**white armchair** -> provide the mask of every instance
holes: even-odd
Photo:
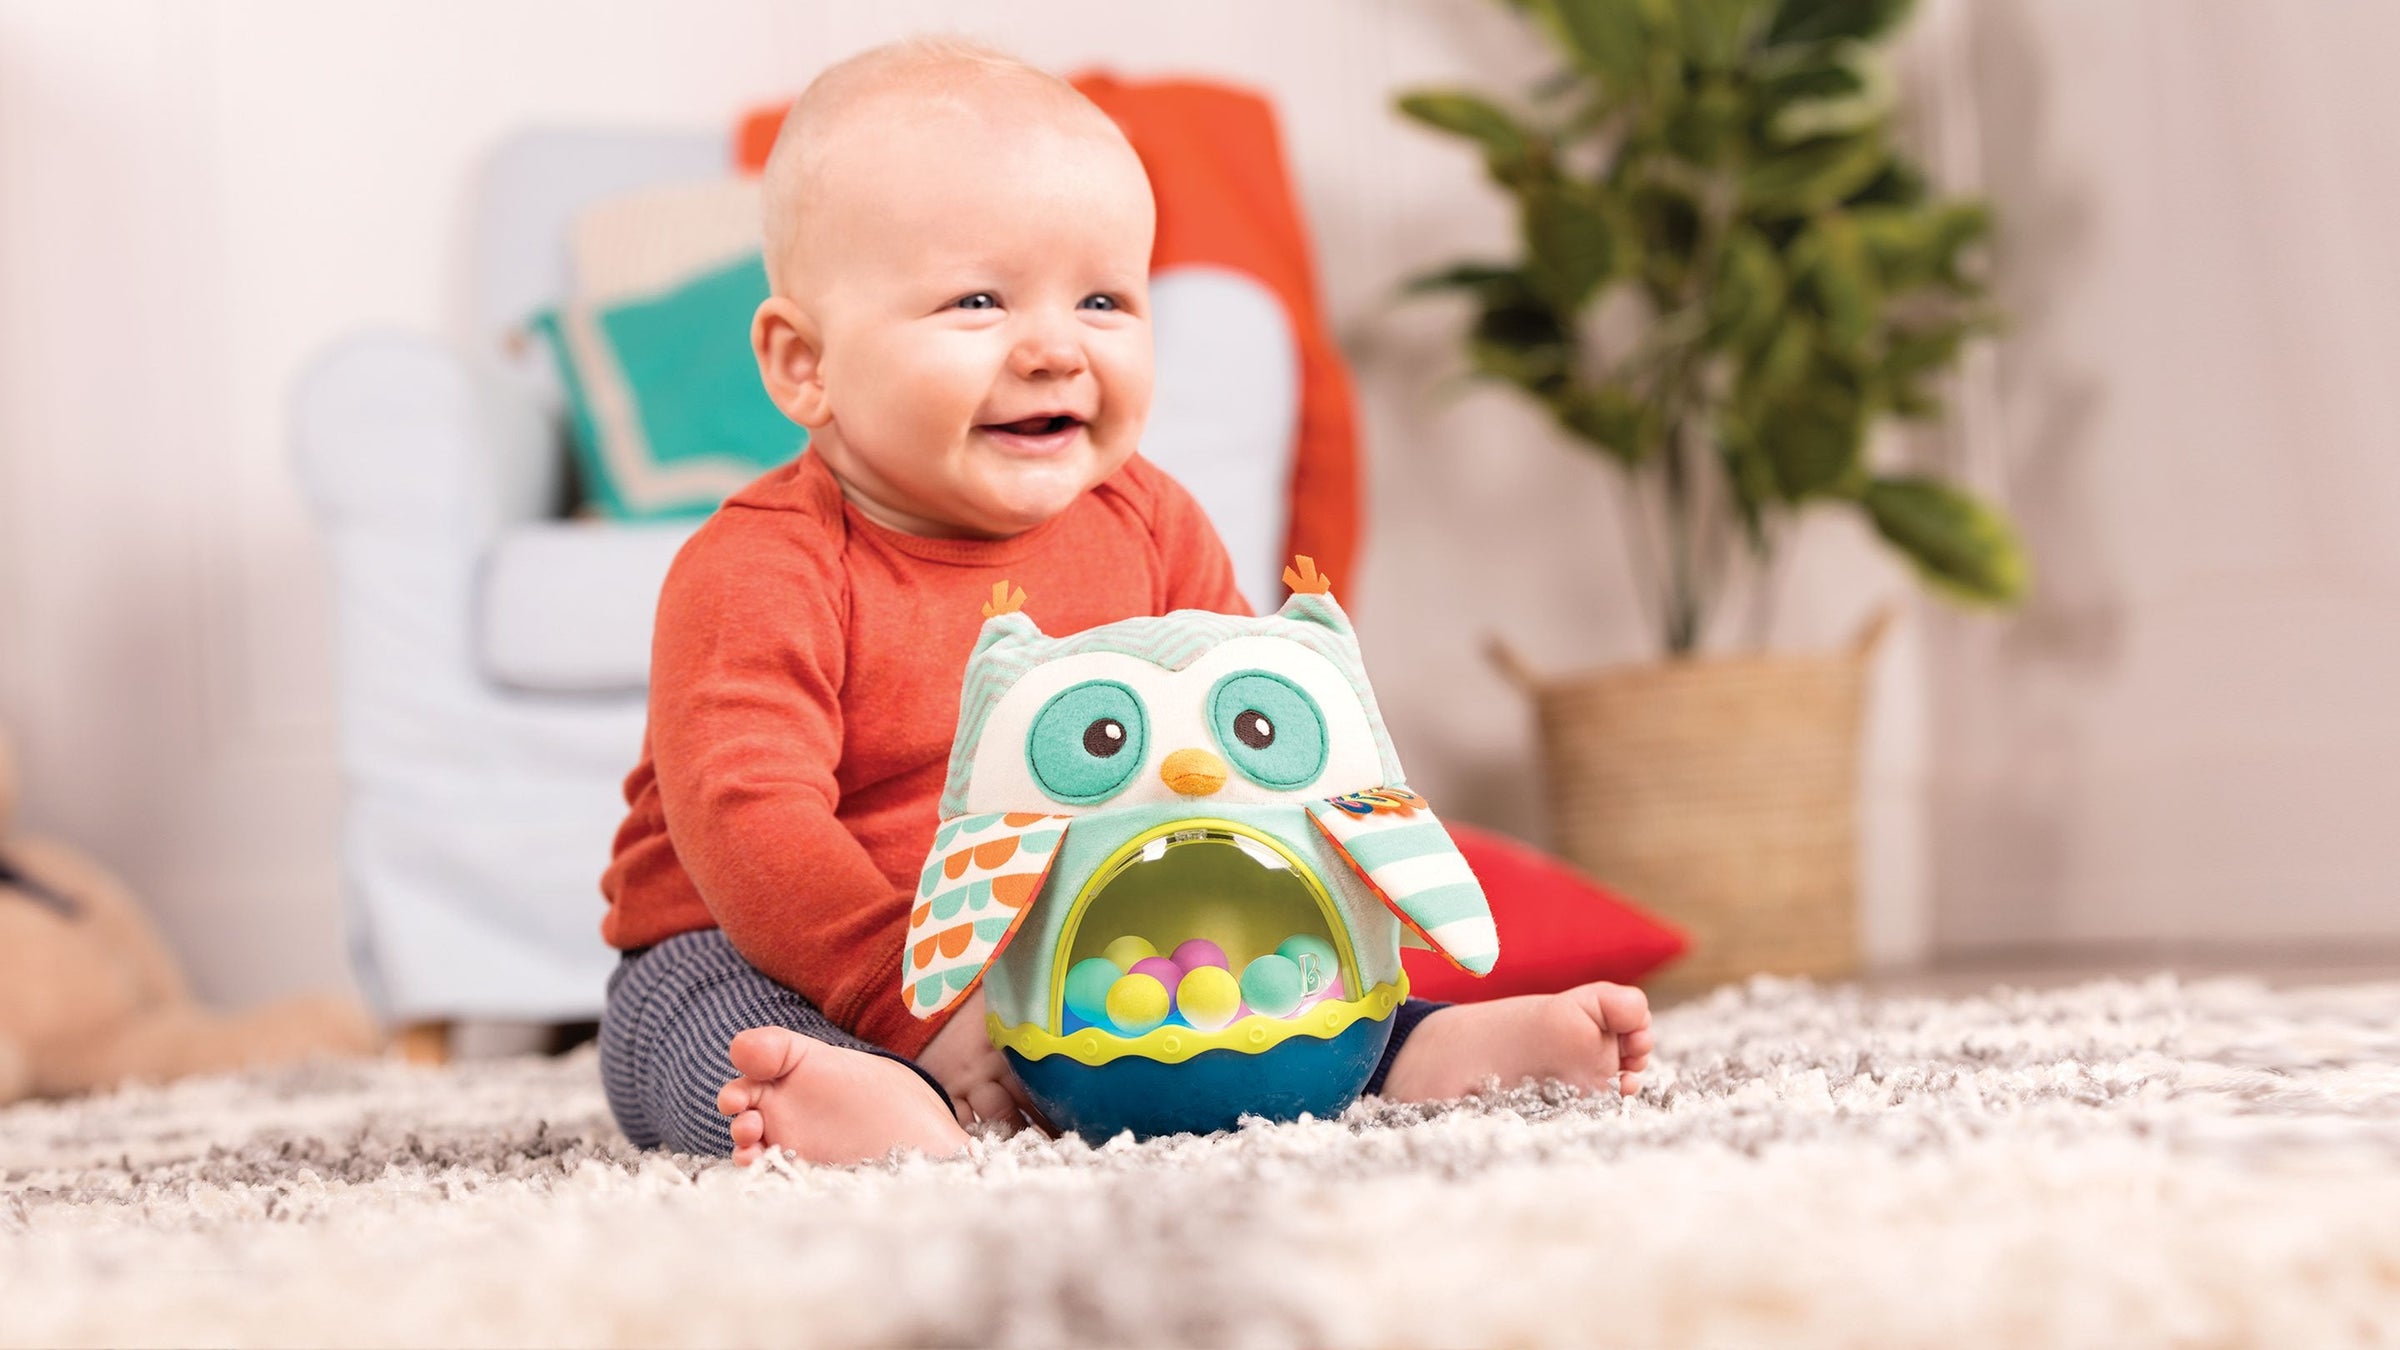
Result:
[[[623,811],[619,785],[636,760],[643,723],[652,612],[663,575],[691,525],[645,526],[563,519],[567,459],[557,388],[539,352],[510,354],[507,335],[568,292],[567,224],[587,204],[650,184],[718,178],[729,171],[722,138],[690,133],[558,131],[520,135],[493,155],[476,196],[469,235],[481,349],[463,352],[427,338],[381,332],[343,339],[315,359],[298,380],[292,418],[299,475],[327,538],[333,578],[341,758],[347,794],[342,852],[353,954],[363,988],[389,1022],[434,1025],[464,1020],[563,1022],[596,1018],[614,955],[600,942],[597,882]],[[1221,269],[1194,267],[1154,280],[1159,383],[1146,453],[1191,488],[1219,526],[1254,605],[1276,597],[1298,407],[1296,347],[1282,308],[1256,280]]]

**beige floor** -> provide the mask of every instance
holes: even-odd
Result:
[[[2400,946],[2296,946],[2259,948],[2128,946],[2049,950],[2014,950],[1946,960],[1922,969],[1868,972],[1860,983],[1880,993],[1951,996],[1975,993],[2000,985],[2042,988],[2107,977],[2137,978],[2166,971],[2186,980],[2229,975],[2254,976],[2274,988],[2400,980]]]
[[[2262,947],[2250,948],[2126,944],[2055,949],[2016,949],[1949,958],[1924,967],[1865,971],[1855,981],[1877,995],[1961,997],[2003,987],[2042,989],[2106,978],[2139,979],[2163,972],[2188,980],[2237,975],[2257,978],[2271,988],[2400,981],[2400,946],[2365,944]],[[1670,979],[1648,985],[1654,1007],[1671,1007],[1704,995],[1708,990],[1683,987]]]

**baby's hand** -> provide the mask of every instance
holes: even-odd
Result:
[[[1056,1133],[1030,1100],[998,1048],[992,1045],[985,1028],[986,1012],[983,992],[979,989],[962,1004],[919,1056],[919,1064],[939,1081],[952,1098],[958,1123],[969,1128],[981,1120],[1013,1128],[1026,1122],[1051,1134]]]

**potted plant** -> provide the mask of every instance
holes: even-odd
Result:
[[[1882,471],[1868,460],[1869,431],[1883,418],[1935,415],[1934,381],[1995,318],[1974,265],[1992,220],[1980,200],[1938,196],[1892,140],[1893,86],[1881,49],[1905,14],[1908,0],[1503,0],[1544,33],[1565,61],[1516,111],[1472,91],[1418,90],[1399,98],[1403,114],[1476,145],[1491,179],[1518,207],[1520,252],[1514,259],[1458,263],[1410,283],[1413,291],[1464,292],[1475,304],[1465,348],[1474,373],[1524,390],[1571,438],[1625,473],[1633,566],[1658,621],[1665,662],[1573,679],[1544,679],[1500,648],[1501,664],[1534,693],[1560,849],[1581,866],[1644,898],[1692,931],[1693,951],[1674,982],[1696,985],[1761,970],[1834,976],[1855,967],[1854,820],[1863,677],[1872,635],[1837,655],[1703,654],[1709,619],[1741,567],[1763,577],[1801,511],[1824,505],[1860,510],[1936,590],[1968,603],[2009,605],[2024,592],[2028,564],[2005,518],[1966,492],[1929,474]]]

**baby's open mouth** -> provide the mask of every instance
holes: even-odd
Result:
[[[1081,424],[1081,420],[1073,416],[1062,414],[1030,418],[1008,423],[987,424],[987,429],[1018,436],[1038,437],[1061,433]]]

